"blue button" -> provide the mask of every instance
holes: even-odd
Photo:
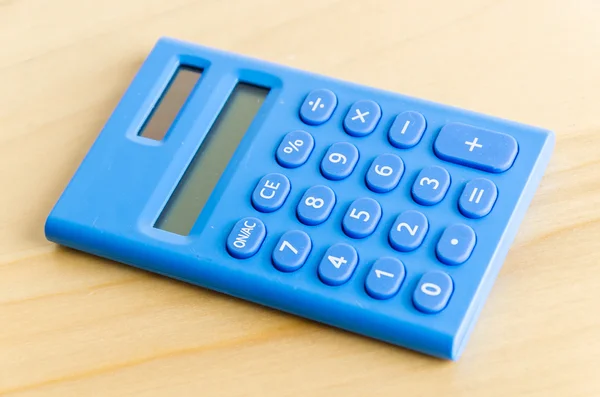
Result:
[[[261,246],[266,236],[266,228],[262,221],[253,217],[247,217],[238,221],[234,226],[230,232],[226,242],[226,247],[231,256],[240,259],[245,259],[251,257],[257,253]]]
[[[436,246],[436,253],[439,260],[446,265],[458,265],[463,263],[470,257],[476,242],[476,235],[472,228],[463,224],[455,224],[445,229]]]
[[[337,97],[332,91],[325,89],[318,89],[310,92],[305,99],[300,109],[300,116],[303,122],[310,125],[319,125],[329,120],[337,105]]]
[[[480,218],[486,216],[492,209],[496,201],[498,193],[496,185],[490,180],[483,178],[476,178],[467,183],[459,199],[459,208],[462,214],[470,218]]]
[[[439,203],[445,196],[450,185],[450,175],[444,168],[437,166],[431,166],[421,170],[414,182],[411,191],[413,199],[418,203],[422,205],[429,206]]]
[[[357,148],[352,144],[345,142],[339,142],[330,146],[321,162],[321,171],[324,177],[331,180],[341,180],[349,176],[353,171],[359,159],[359,153]]]
[[[396,116],[388,133],[388,139],[392,145],[398,148],[405,149],[413,147],[418,144],[421,139],[426,128],[426,121],[423,115],[414,111],[407,111]]]
[[[373,161],[366,175],[366,183],[369,189],[375,192],[380,193],[388,192],[396,188],[404,171],[404,163],[397,155],[385,153],[379,156]]]
[[[376,261],[371,268],[365,280],[365,288],[368,294],[373,298],[382,300],[392,298],[398,291],[405,277],[405,268],[403,264],[400,260],[390,257],[385,257]]]
[[[290,183],[287,177],[278,173],[272,173],[265,176],[259,181],[254,190],[252,196],[252,203],[256,210],[267,213],[278,210],[284,203],[290,192]]]
[[[310,187],[303,195],[300,202],[297,207],[297,216],[302,223],[313,226],[325,222],[328,218],[335,205],[336,201],[335,193],[329,187],[321,185]]]
[[[361,100],[356,102],[352,105],[345,118],[343,124],[346,131],[349,135],[360,137],[370,134],[376,127],[381,117],[381,108],[377,103],[371,100]]]
[[[442,311],[447,305],[453,291],[453,282],[449,275],[440,271],[431,271],[422,276],[417,285],[413,294],[413,303],[418,310],[427,314],[433,314]]]
[[[349,237],[357,239],[364,238],[372,234],[376,228],[381,218],[382,212],[381,208],[378,202],[370,198],[359,198],[350,205],[342,221],[342,226],[344,231]]]
[[[412,210],[408,210],[401,213],[396,219],[389,233],[389,241],[391,246],[398,251],[405,252],[412,251],[418,248],[422,243],[428,231],[428,221],[425,215],[418,211]]]
[[[308,132],[300,130],[289,132],[282,140],[276,152],[276,159],[281,166],[288,168],[295,168],[304,164],[309,157],[314,147],[314,138]]]
[[[299,230],[287,231],[282,237],[281,237],[274,250],[272,256],[272,260],[275,267],[279,270],[285,272],[292,272],[297,270],[303,266],[312,248],[312,243],[310,237],[304,232]]]
[[[489,172],[498,173],[506,171],[512,166],[518,151],[517,141],[510,135],[460,123],[449,123],[442,128],[434,144],[435,153],[441,159]]]
[[[329,248],[324,255],[318,267],[318,274],[321,280],[327,285],[336,286],[343,284],[350,279],[358,263],[358,255],[355,249],[350,245],[343,243],[338,243]]]

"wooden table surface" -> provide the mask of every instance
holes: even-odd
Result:
[[[259,0],[216,1],[168,0],[0,0],[0,309],[0,394],[4,396],[266,396],[311,395],[496,396],[600,396],[600,22],[600,0],[498,0],[408,1],[317,0],[303,1]],[[184,39],[362,83],[552,129],[558,134],[554,156],[461,360],[455,363],[438,360],[57,246],[44,240],[43,221],[156,40],[164,35]]]

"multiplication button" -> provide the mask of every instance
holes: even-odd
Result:
[[[347,133],[352,136],[359,137],[365,136],[373,132],[381,117],[381,108],[377,103],[371,100],[361,100],[354,103],[349,110],[343,122],[344,128]]]

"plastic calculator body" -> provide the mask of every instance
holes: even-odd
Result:
[[[154,47],[46,220],[46,238],[57,243],[423,353],[455,361],[460,356],[550,158],[555,136],[546,130],[438,104],[164,37]],[[179,99],[167,100],[168,88],[179,89]],[[150,126],[160,112],[173,115]],[[182,68],[199,71],[190,80]]]

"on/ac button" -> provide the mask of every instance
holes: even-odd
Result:
[[[254,256],[260,248],[266,236],[266,228],[263,222],[256,218],[252,217],[246,217],[238,221],[234,226],[230,232],[226,242],[226,248],[230,255],[238,259],[245,259]]]

